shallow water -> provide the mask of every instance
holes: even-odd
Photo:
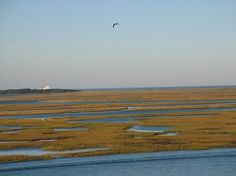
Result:
[[[167,127],[161,126],[134,126],[130,128],[126,131],[141,132],[163,132],[171,128]]]
[[[165,152],[134,154],[115,155],[79,158],[64,158],[42,161],[36,161],[4,164],[0,164],[0,175],[3,176],[65,176],[76,176],[80,175],[85,176],[137,176],[142,176],[146,175],[151,176],[220,176],[233,176],[236,172],[236,148],[230,149],[217,149],[197,151],[187,151]]]
[[[18,133],[22,130],[6,130],[8,131],[3,131],[0,133],[9,134],[13,134]]]
[[[103,150],[107,150],[109,148],[93,148],[83,149],[73,150],[57,151],[49,151],[43,150],[39,148],[16,148],[18,149],[14,149],[0,150],[0,156],[9,155],[22,155],[35,156],[39,156],[51,154],[60,154],[77,153],[87,152]]]
[[[136,120],[139,118],[117,118],[113,117],[115,118],[105,118],[99,119],[83,120],[75,121],[71,121],[69,122],[80,123],[128,123]]]
[[[181,109],[177,109],[159,110],[124,110],[110,111],[92,112],[81,112],[63,113],[44,114],[25,115],[6,116],[0,116],[0,118],[40,118],[59,117],[73,117],[88,116],[107,115],[129,115],[134,114],[132,115],[149,114],[154,114],[171,113],[191,112],[195,112],[222,111],[235,111],[236,109],[236,108],[232,107],[226,108],[217,108],[213,107],[215,108],[197,108]]]
[[[142,120],[154,118],[176,118],[181,117],[177,115],[176,116],[172,115],[174,116],[158,116],[142,117],[132,117],[128,118],[120,117],[111,117],[95,119],[79,120],[71,120],[67,122],[71,123],[128,123],[140,120]],[[190,117],[209,116],[209,114],[192,114],[188,115],[181,115],[182,118],[183,116],[186,117]]]
[[[0,101],[0,104],[5,104],[10,105],[13,104],[11,105],[18,104],[42,104],[43,102],[36,100],[6,100],[4,101]]]
[[[20,126],[0,126],[0,133],[10,133],[8,134],[13,133],[17,133],[21,131],[22,127]]]
[[[38,148],[17,148],[19,149],[14,149],[0,150],[0,156],[9,155],[33,155],[35,156],[47,154],[49,152],[40,149]]]
[[[165,134],[160,134],[160,136],[175,136],[179,134],[176,133],[163,133]]]
[[[22,127],[20,126],[10,126],[0,125],[0,129],[22,129]]]

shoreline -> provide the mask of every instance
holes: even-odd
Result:
[[[215,158],[224,156],[225,157],[236,157],[236,147],[232,148],[218,148],[199,150],[188,150],[168,151],[154,152],[136,153],[132,153],[116,154],[96,156],[92,156],[73,158],[68,158],[64,157],[60,158],[54,158],[46,160],[33,160],[16,162],[4,163],[0,163],[0,173],[3,172],[20,170],[31,169],[39,169],[56,167],[75,166],[77,165],[80,166],[96,165],[116,163],[138,162],[147,161],[172,160],[192,159],[201,158],[207,158],[211,157]]]

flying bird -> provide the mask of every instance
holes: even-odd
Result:
[[[113,26],[114,29],[116,27],[114,26],[121,25],[119,23],[114,23]]]

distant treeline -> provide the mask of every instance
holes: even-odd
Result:
[[[14,89],[0,90],[0,94],[23,94],[38,93],[61,93],[74,92],[78,92],[81,90],[71,89],[45,89],[47,90],[40,89],[36,89],[24,88],[22,89]]]

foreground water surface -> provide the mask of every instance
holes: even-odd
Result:
[[[136,154],[126,154],[118,155],[102,156],[79,158],[65,158],[42,161],[23,162],[6,164],[0,164],[0,175],[3,176],[72,176],[114,176],[132,176],[130,175],[141,176],[145,175],[152,176],[186,176],[233,176],[236,172],[236,148],[231,149],[217,149],[197,151],[185,151],[163,152]]]

